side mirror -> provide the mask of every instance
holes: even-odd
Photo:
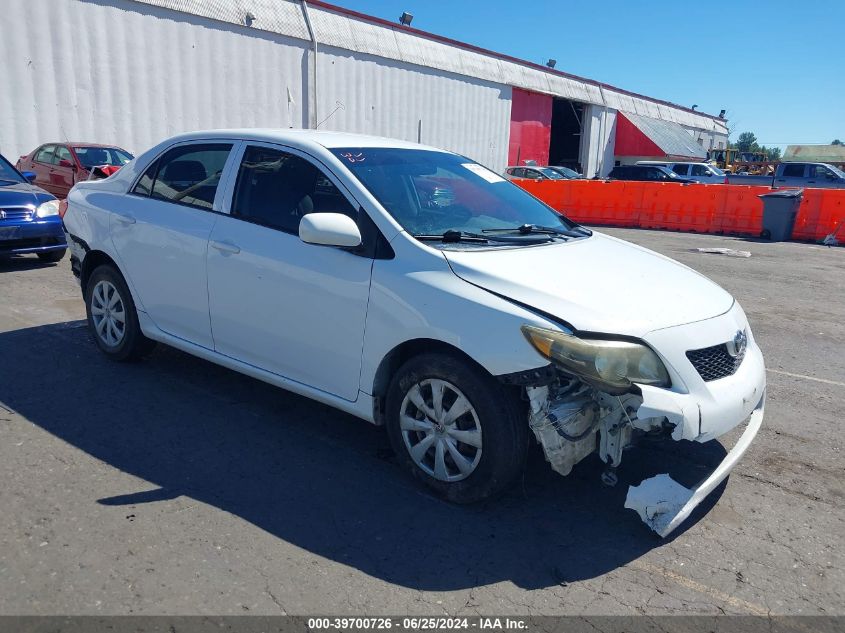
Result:
[[[349,216],[338,213],[310,213],[302,217],[299,226],[299,236],[302,241],[310,244],[341,247],[355,247],[360,245],[362,241],[360,230],[356,224]]]
[[[36,179],[37,175],[35,172],[29,171],[24,171],[21,175],[30,183],[34,183],[35,179]]]

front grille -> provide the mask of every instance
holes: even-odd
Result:
[[[31,220],[34,213],[33,209],[29,207],[2,207],[0,210],[0,222],[7,221],[26,221]]]
[[[742,363],[745,351],[735,357],[730,355],[726,344],[720,344],[710,347],[687,351],[686,355],[704,381],[708,382],[733,375]]]

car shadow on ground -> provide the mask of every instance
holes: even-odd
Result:
[[[0,255],[0,274],[8,272],[34,270],[58,266],[62,262],[45,262],[34,255]]]
[[[82,321],[0,333],[0,401],[49,433],[117,469],[149,481],[150,485],[108,498],[94,487],[81,493],[120,513],[142,511],[144,505],[184,495],[227,511],[296,546],[389,582],[422,590],[456,590],[507,580],[528,590],[600,576],[665,543],[648,530],[633,511],[622,509],[628,485],[665,471],[687,486],[702,480],[726,454],[721,444],[654,443],[626,452],[617,487],[609,488],[600,483],[601,461],[589,458],[564,479],[550,470],[536,448],[522,479],[503,497],[470,507],[453,506],[432,496],[407,477],[394,462],[383,430],[317,403],[162,346],[146,362],[116,365],[98,353]],[[721,495],[722,486],[686,524],[694,524]],[[35,389],[47,384],[49,397]]]

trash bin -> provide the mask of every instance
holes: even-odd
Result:
[[[761,194],[757,197],[762,199],[764,207],[763,212],[763,225],[761,233],[762,238],[774,241],[785,241],[790,238],[798,211],[803,197],[803,189],[790,189],[776,190],[769,193]]]

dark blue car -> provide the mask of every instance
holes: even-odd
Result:
[[[22,175],[0,154],[0,257],[32,253],[37,255],[44,262],[58,262],[64,256],[67,246],[59,213],[59,202],[54,196],[29,182],[35,175],[28,172]]]

